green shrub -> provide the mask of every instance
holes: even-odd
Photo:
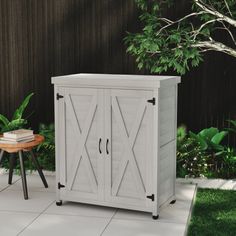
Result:
[[[221,165],[219,169],[218,167],[218,172],[216,177],[220,177],[229,179],[231,178],[235,178],[236,176],[236,152],[234,148],[231,148],[229,147],[225,149],[223,153],[220,157],[221,159],[220,165]]]
[[[224,139],[228,133],[228,131],[220,131],[216,128],[213,127],[205,129],[196,134],[190,131],[188,132],[186,131],[186,127],[182,126],[178,128],[177,137],[177,176],[180,177],[190,176],[191,177],[197,177],[202,176],[220,178],[232,178],[236,177],[236,152],[234,148],[225,146],[222,143]]]
[[[209,157],[202,146],[200,142],[199,142],[195,139],[191,137],[187,134],[186,127],[182,126],[178,128],[177,135],[177,176],[179,177],[183,177],[187,176],[192,177],[198,177],[202,175],[206,175],[208,167],[208,164],[207,164]]]
[[[47,170],[54,171],[55,169],[55,129],[54,124],[44,125],[46,124],[40,124],[39,127],[39,134],[43,135],[45,137],[45,141],[37,147],[35,151],[40,164],[43,168]]]

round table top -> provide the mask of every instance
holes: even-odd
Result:
[[[44,137],[42,135],[36,134],[34,135],[35,139],[34,140],[27,142],[22,142],[14,144],[4,143],[0,143],[0,149],[1,149],[10,153],[17,152],[22,150],[23,151],[28,151],[32,149],[34,147],[38,145],[44,141]]]

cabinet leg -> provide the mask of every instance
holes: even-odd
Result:
[[[57,201],[56,204],[57,206],[61,206],[62,205],[62,201],[60,200],[61,201]]]
[[[170,204],[175,204],[176,203],[176,199],[175,199],[171,201]]]
[[[159,215],[154,215],[151,217],[155,220],[157,220],[159,217]]]
[[[9,159],[9,173],[8,184],[11,185],[12,183],[12,178],[15,165],[16,161],[16,157],[15,157],[14,153],[11,153]]]

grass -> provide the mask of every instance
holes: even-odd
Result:
[[[203,189],[198,189],[196,200],[193,210],[192,216],[188,230],[188,236],[236,236],[236,191],[230,190],[225,190]]]

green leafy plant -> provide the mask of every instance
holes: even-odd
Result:
[[[208,166],[212,169],[209,169],[209,172],[213,172],[216,177],[220,171],[223,167],[224,163],[224,157],[227,152],[227,147],[221,144],[223,140],[228,133],[227,131],[220,131],[216,128],[213,127],[204,129],[197,134],[194,133],[190,131],[189,133],[190,137],[196,140],[210,157],[208,160]]]
[[[141,11],[140,19],[143,26],[142,31],[137,33],[129,33],[125,39],[127,46],[127,52],[135,56],[139,69],[144,68],[153,73],[161,73],[169,70],[173,70],[179,74],[184,74],[192,67],[197,67],[203,59],[203,53],[210,51],[217,51],[231,56],[236,58],[236,42],[234,29],[236,28],[236,0],[194,0],[186,1],[186,5],[189,9],[188,13],[177,18],[169,18],[168,14],[171,9],[176,7],[179,1],[169,0],[136,0],[137,4]],[[217,32],[225,35],[231,42],[219,41],[215,36]]]
[[[201,145],[202,149],[207,151],[211,153],[212,154],[213,152],[216,156],[222,154],[223,150],[224,152],[224,146],[220,144],[228,133],[227,131],[221,131],[221,132],[216,128],[212,127],[210,128],[204,129],[197,134],[194,133],[190,131],[189,133],[190,137],[194,139]]]
[[[185,126],[182,126],[178,128],[177,133],[177,176],[180,177],[184,177],[188,176],[193,177],[198,177],[202,175],[206,175],[207,174],[208,166],[208,162],[209,156],[206,152],[205,150],[200,143],[196,139],[189,137]]]
[[[31,93],[24,99],[22,103],[15,111],[11,120],[10,120],[6,117],[4,115],[0,114],[0,132],[2,133],[4,132],[13,130],[22,128],[28,123],[26,119],[23,118],[23,115],[25,110],[29,103],[31,98],[33,95],[33,93]]]
[[[187,134],[187,129],[185,125],[180,125],[182,126],[178,127],[177,132],[177,146],[179,143],[180,145],[182,141],[186,138]]]
[[[218,172],[218,176],[220,176],[222,178],[227,178],[227,179],[231,178],[235,178],[236,176],[236,152],[234,148],[227,147],[224,151],[222,155],[221,154],[222,158],[221,165]]]
[[[222,144],[224,139],[228,133],[228,131],[220,131],[216,128],[213,127],[205,129],[196,134],[190,131],[188,133],[185,126],[178,127],[177,136],[177,177],[183,177],[188,176],[195,177],[204,176],[208,177],[231,178],[236,177],[236,151],[234,148],[226,146]]]
[[[50,124],[48,125],[44,124],[40,124],[39,127],[39,134],[43,135],[45,139],[45,141],[37,147],[35,151],[40,164],[43,168],[48,170],[53,171],[55,170],[55,129],[54,124]]]

